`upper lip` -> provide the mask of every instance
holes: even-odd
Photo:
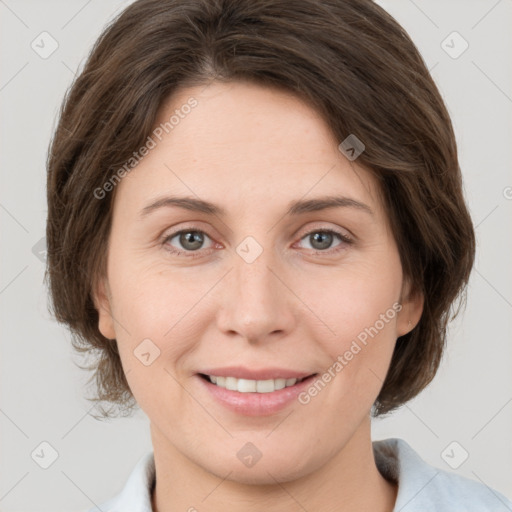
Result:
[[[235,367],[210,368],[200,371],[201,374],[225,377],[233,377],[238,379],[257,380],[265,380],[283,378],[288,379],[292,378],[301,379],[313,375],[313,372],[304,372],[283,368],[273,368],[251,369],[239,366]]]

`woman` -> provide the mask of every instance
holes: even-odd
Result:
[[[247,0],[139,0],[128,7],[103,33],[66,98],[50,151],[48,166],[48,274],[56,318],[71,327],[75,349],[100,353],[94,367],[99,400],[129,411],[139,405],[150,420],[153,452],[139,461],[122,492],[101,506],[102,510],[158,511],[277,510],[342,511],[511,510],[512,502],[482,484],[430,466],[401,438],[371,442],[371,417],[391,413],[429,385],[440,363],[451,309],[465,289],[474,259],[474,230],[464,201],[455,137],[446,107],[414,44],[395,20],[370,0],[251,1]]]

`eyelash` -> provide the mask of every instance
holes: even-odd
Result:
[[[314,251],[314,255],[322,254],[327,254],[332,255],[344,250],[343,244],[350,245],[354,243],[353,239],[338,231],[331,229],[316,228],[306,233],[298,240],[302,240],[314,233],[329,233],[338,236],[342,243],[337,246],[334,249],[318,250],[311,249]],[[205,235],[211,239],[207,233],[202,230],[191,227],[189,228],[183,229],[164,236],[161,244],[165,246],[168,241],[181,234],[193,232]],[[165,248],[165,250],[174,255],[180,256],[184,254],[188,257],[193,258],[204,256],[201,250],[195,251],[178,250],[171,246]]]

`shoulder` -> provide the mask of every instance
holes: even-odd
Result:
[[[155,479],[155,473],[154,452],[148,452],[140,458],[131,472],[122,490],[114,497],[88,510],[87,512],[96,512],[99,510],[106,512],[124,512],[128,510],[131,512],[152,512],[151,503],[151,497],[152,489]]]
[[[433,510],[440,512],[456,510],[462,512],[512,512],[512,502],[502,494],[481,482],[470,479],[449,471],[432,466],[425,462],[411,446],[402,439],[392,438],[373,442],[373,448],[377,466],[382,475],[398,483],[398,494],[394,510],[404,512],[422,512],[426,510]]]

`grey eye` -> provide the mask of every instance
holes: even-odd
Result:
[[[193,252],[203,248],[204,243],[206,238],[210,239],[204,232],[197,230],[187,230],[182,230],[170,236],[164,241],[169,244],[174,248],[181,250]],[[171,242],[176,238],[178,242],[178,246],[177,246]]]
[[[304,236],[301,240],[307,240],[311,247],[305,247],[307,248],[320,251],[324,251],[333,247],[333,242],[336,237],[340,242],[340,243],[344,241],[342,236],[334,231],[326,230],[317,230],[309,233]]]
[[[333,236],[331,233],[323,232],[318,232],[309,235],[309,240],[311,241],[311,245],[316,249],[321,250],[329,248],[333,241]]]
[[[204,241],[204,237],[202,233],[195,231],[190,231],[188,232],[184,232],[179,235],[179,241],[183,248],[190,250],[194,250],[199,249],[202,245]]]

